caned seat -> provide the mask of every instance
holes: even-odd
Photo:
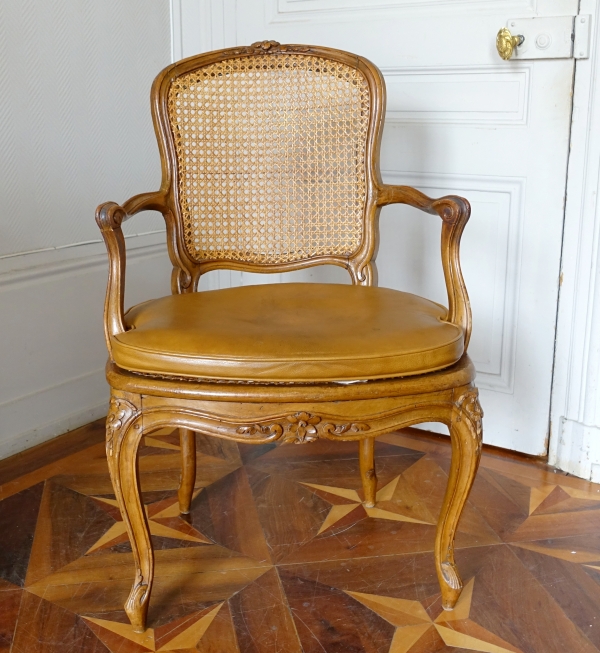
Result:
[[[442,306],[415,295],[389,289],[335,284],[313,284],[295,283],[251,286],[170,296],[140,304],[125,314],[126,331],[112,338],[113,359],[120,368],[149,374],[172,375],[224,380],[272,382],[325,382],[365,380],[427,373],[455,364],[463,354],[464,342],[462,328],[446,321],[447,310]]]
[[[377,502],[374,439],[400,428],[424,422],[446,423],[452,440],[452,462],[433,549],[444,609],[454,608],[463,587],[453,556],[456,528],[477,470],[482,440],[482,414],[468,350],[472,315],[460,264],[460,238],[471,213],[468,201],[452,195],[433,200],[414,188],[384,184],[379,171],[379,151],[385,111],[385,81],[376,66],[360,56],[330,48],[265,42],[206,53],[170,65],[157,76],[152,89],[152,114],[161,157],[162,181],[159,191],[137,195],[121,205],[107,201],[95,213],[110,257],[104,322],[111,396],[106,431],[107,458],[114,490],[130,539],[137,574],[124,608],[136,632],[144,630],[154,575],[154,557],[147,516],[141,496],[137,454],[143,436],[167,427],[180,429],[182,473],[178,491],[180,513],[188,513],[195,494],[196,433],[246,443],[308,443],[320,438],[358,442],[363,504],[370,510]],[[379,210],[397,202],[441,217],[441,255],[448,300],[447,308],[417,296],[375,286],[374,256],[377,250]],[[166,221],[169,256],[172,263],[171,296],[154,299],[124,311],[126,259],[122,221],[144,210],[160,211]],[[352,285],[270,284],[198,292],[201,275],[219,269],[266,273],[291,271],[322,264],[334,264],[347,270]]]

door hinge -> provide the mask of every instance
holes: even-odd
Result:
[[[558,58],[572,58],[581,59],[589,57],[592,16],[583,14],[575,16],[561,16],[517,18],[509,19],[506,25],[512,35],[522,38],[522,42],[514,49],[513,60],[547,59]]]
[[[579,15],[575,17],[574,24],[574,46],[573,53],[575,59],[584,59],[589,57],[591,34],[591,27],[592,15]]]

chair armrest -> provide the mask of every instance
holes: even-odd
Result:
[[[96,214],[96,221],[100,229],[107,249],[109,260],[109,272],[106,296],[105,300],[104,323],[105,336],[109,353],[111,353],[111,337],[125,331],[124,318],[124,299],[126,256],[125,239],[121,227],[122,223],[140,211],[149,210],[157,210],[164,214],[168,212],[165,195],[160,192],[146,193],[135,196],[125,202],[122,206],[112,202],[107,202],[97,207]]]
[[[406,186],[382,185],[379,189],[377,204],[383,206],[395,203],[406,204],[432,214],[438,214],[442,220],[441,251],[443,268],[448,298],[448,321],[463,328],[464,334],[465,352],[470,339],[472,321],[470,303],[460,264],[460,241],[464,228],[470,217],[470,204],[466,199],[456,196],[447,196],[437,199],[430,198],[416,189]]]

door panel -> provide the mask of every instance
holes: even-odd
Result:
[[[559,271],[574,66],[572,60],[501,61],[495,49],[495,35],[510,17],[577,14],[576,0],[455,1],[347,0],[230,0],[222,13],[223,37],[213,36],[212,47],[247,44],[266,38],[289,43],[312,43],[353,51],[370,58],[384,73],[388,91],[387,116],[383,139],[381,167],[384,181],[415,186],[430,195],[461,194],[472,203],[473,213],[463,239],[462,260],[473,309],[474,327],[470,353],[476,364],[484,411],[485,442],[539,456],[546,453]],[[385,207],[381,219],[381,242],[377,261],[379,284],[421,294],[446,303],[439,251],[440,220],[406,207]],[[256,283],[257,276],[233,274],[222,283]],[[331,278],[331,273],[309,270],[292,278]],[[287,280],[285,274],[260,281]]]

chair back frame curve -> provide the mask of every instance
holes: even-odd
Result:
[[[332,264],[347,268],[354,284],[371,285],[373,278],[371,260],[376,250],[377,238],[377,220],[380,209],[378,202],[379,190],[382,186],[379,168],[379,154],[385,108],[385,82],[378,68],[365,58],[332,48],[301,45],[281,45],[273,41],[264,41],[245,47],[231,48],[194,56],[175,63],[163,70],[154,81],[151,93],[152,115],[161,157],[162,181],[159,193],[164,204],[163,213],[167,226],[169,253],[174,268],[172,283],[174,293],[191,292],[196,290],[200,276],[211,270],[223,268],[254,272],[282,272],[324,264]],[[284,263],[258,263],[228,259],[195,261],[187,250],[184,239],[181,200],[179,196],[178,163],[174,136],[169,118],[169,92],[174,81],[183,75],[213,64],[240,58],[262,56],[271,58],[289,54],[316,57],[349,66],[360,72],[366,81],[370,98],[368,122],[364,151],[366,190],[362,221],[362,235],[359,247],[349,256],[324,254]]]

